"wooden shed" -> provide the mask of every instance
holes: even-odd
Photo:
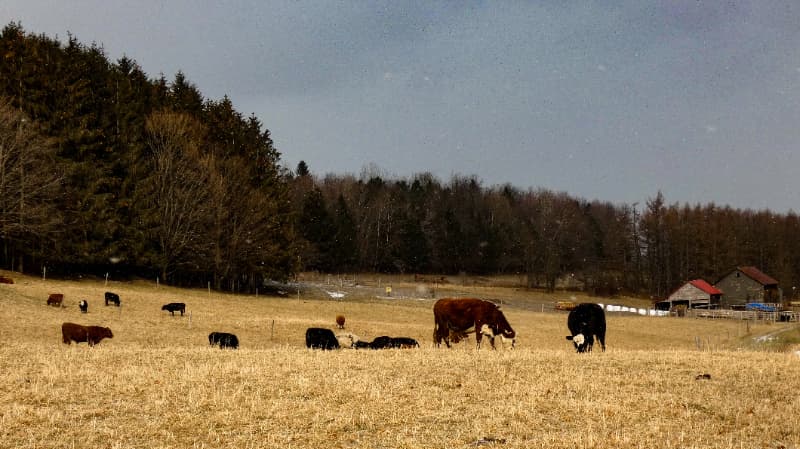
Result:
[[[722,308],[742,308],[749,303],[780,303],[782,299],[782,293],[778,285],[778,281],[762,272],[754,266],[743,266],[735,269],[724,276],[713,285],[724,293],[722,304]]]
[[[671,310],[676,306],[684,306],[687,308],[719,308],[722,292],[704,280],[700,279],[696,279],[686,283],[675,291],[665,300],[658,303],[656,308],[664,310]]]

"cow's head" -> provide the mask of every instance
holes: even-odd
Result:
[[[511,348],[512,350],[515,346],[516,342],[516,335],[514,331],[510,328],[504,330],[500,335],[504,343],[508,340],[512,341],[511,342]]]
[[[496,336],[500,336],[504,346],[508,340],[511,342],[511,349],[515,348],[516,339],[516,335],[512,328],[506,324],[506,326],[498,326],[496,325],[492,326],[485,324],[481,326],[480,333],[492,339]]]
[[[582,353],[580,352],[585,352],[587,345],[585,336],[581,333],[571,336],[567,336],[566,339],[572,341],[575,348],[577,352]]]
[[[102,337],[105,338],[113,338],[113,334],[110,328],[106,327],[102,328]]]

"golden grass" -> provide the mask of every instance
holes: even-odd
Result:
[[[155,286],[145,282],[121,283],[47,281],[1,272],[15,278],[17,285],[0,285],[0,374],[0,448],[11,448],[585,448],[798,448],[800,444],[800,358],[792,352],[761,350],[753,338],[763,334],[796,335],[796,325],[754,324],[748,328],[743,322],[608,315],[608,352],[577,355],[566,340],[566,313],[540,312],[524,300],[525,293],[497,287],[475,296],[506,298],[506,315],[521,338],[516,350],[476,350],[473,338],[448,350],[431,347],[433,299],[370,299],[364,290],[338,301],[305,294],[289,298],[239,296]],[[414,337],[423,345],[419,350],[310,351],[304,348],[304,330],[312,325],[334,329],[337,313],[347,317],[346,328],[368,340],[381,335]],[[115,337],[94,347],[61,344],[60,324],[65,321],[112,327]],[[213,330],[237,333],[242,344],[238,351],[214,349],[207,345],[207,334]],[[173,301],[187,302],[187,317],[170,317],[160,306]],[[64,292],[66,308],[58,309],[44,305],[48,292]],[[103,291],[119,292],[123,308],[102,306]],[[78,313],[78,299],[89,299],[89,314]],[[696,375],[708,373],[712,378],[696,380]]]

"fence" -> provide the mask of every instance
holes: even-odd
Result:
[[[800,318],[800,313],[793,311],[782,311],[770,312],[755,310],[740,310],[718,309],[690,309],[686,311],[686,316],[698,318],[708,318],[712,319],[719,318],[745,320],[777,321],[792,322],[797,322]]]

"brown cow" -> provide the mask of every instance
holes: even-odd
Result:
[[[48,298],[47,301],[47,305],[52,305],[58,307],[62,306],[63,296],[65,295],[58,293],[51,293]]]
[[[93,346],[105,338],[113,338],[113,334],[110,328],[97,326],[85,326],[73,323],[66,322],[62,324],[62,331],[63,343],[69,345],[73,341],[77,343],[83,342],[87,342],[89,346]]]
[[[437,301],[434,306],[435,327],[433,336],[435,344],[439,347],[443,339],[448,348],[452,339],[457,342],[466,337],[468,333],[476,332],[477,347],[480,348],[482,338],[485,334],[489,339],[494,350],[494,338],[499,335],[503,340],[510,339],[512,349],[516,344],[516,335],[498,306],[490,302],[474,298],[444,298]]]
[[[12,278],[0,275],[0,283],[5,284],[14,284],[14,280]]]

